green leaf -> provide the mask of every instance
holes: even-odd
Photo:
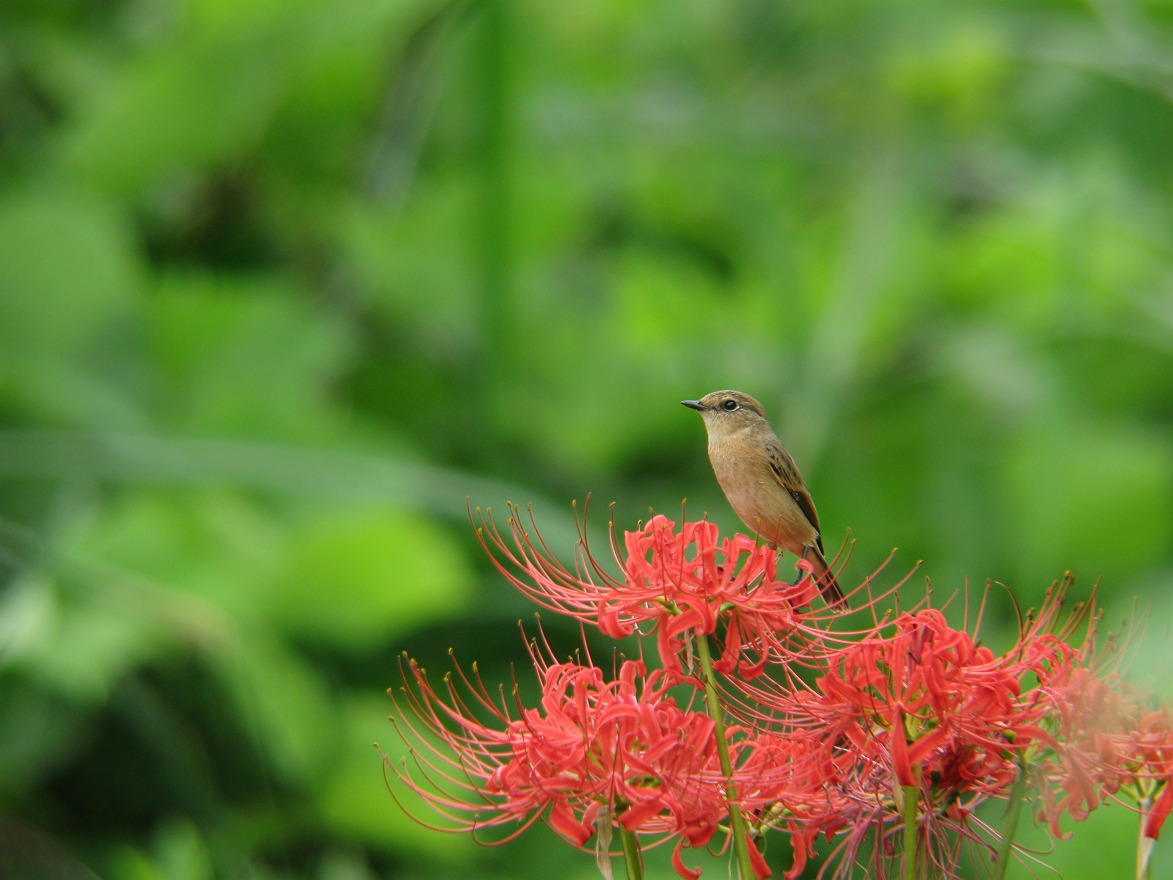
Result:
[[[451,615],[466,607],[472,578],[464,550],[447,531],[415,513],[372,510],[325,511],[300,525],[292,534],[283,569],[276,579],[269,611],[280,627],[299,636],[345,648],[363,650],[385,644],[425,622]]]
[[[67,168],[85,182],[118,194],[131,194],[167,181],[179,173],[225,161],[257,141],[278,101],[289,69],[288,49],[268,33],[231,41],[175,42],[128,65],[113,86],[86,108],[66,148]]]
[[[277,567],[281,544],[281,527],[267,518],[261,508],[228,491],[163,492],[139,489],[108,506],[82,538],[77,549],[85,557],[94,557],[108,567],[106,579],[114,583],[106,595],[115,596],[120,588],[127,598],[136,593],[143,595],[129,617],[172,619],[182,632],[227,634],[240,622],[255,619],[261,614],[262,597],[257,585],[266,581]],[[118,586],[123,578],[127,587]]]
[[[214,875],[211,854],[197,827],[186,819],[173,818],[162,822],[153,836],[150,852],[143,852],[136,848],[126,847],[117,852],[113,860],[112,873],[113,880],[210,880]]]
[[[261,630],[252,630],[213,658],[233,702],[227,709],[241,718],[253,737],[252,746],[283,782],[303,787],[313,785],[327,774],[335,763],[339,732],[335,706],[325,681],[318,669]]]
[[[97,705],[103,703],[119,679],[159,650],[169,640],[146,605],[134,605],[134,597],[112,578],[97,575],[91,579],[68,576],[61,579],[40,575],[26,578],[13,586],[4,606],[25,618],[19,637],[12,642],[7,662],[50,692],[82,705]]]
[[[98,199],[54,188],[45,188],[10,197],[0,203],[0,252],[3,268],[0,272],[0,365],[31,356],[74,359],[83,346],[124,316],[142,287],[142,268],[130,238],[131,232],[119,211]]]
[[[236,435],[290,436],[304,439],[328,431],[331,424],[325,404],[325,388],[345,363],[350,341],[341,321],[295,297],[288,284],[277,278],[261,276],[217,276],[188,273],[168,275],[150,304],[148,314],[153,364],[165,420],[185,429]]]

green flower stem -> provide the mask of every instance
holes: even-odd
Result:
[[[991,880],[1004,880],[1025,798],[1025,790],[1027,782],[1027,769],[1020,756],[1015,780],[1008,795],[1002,836],[997,855],[997,864]]]
[[[1137,880],[1151,880],[1152,855],[1155,840],[1145,836],[1144,831],[1148,816],[1155,800],[1150,796],[1141,798],[1139,805],[1140,809],[1137,848],[1136,875]]]
[[[917,874],[917,855],[919,786],[914,785],[903,785],[902,789],[903,847],[904,858],[903,871],[903,880],[916,880]]]
[[[696,640],[698,655],[705,686],[704,691],[707,711],[714,722],[719,761],[726,784],[726,799],[729,812],[731,833],[733,837],[733,846],[738,865],[738,872],[741,880],[756,880],[749,855],[748,829],[736,799],[736,792],[732,764],[725,732],[724,718],[719,696],[716,675],[713,667],[709,644],[706,636],[699,636]]]
[[[642,880],[643,874],[643,862],[641,849],[636,835],[628,829],[620,822],[615,822],[619,830],[626,871],[628,880]]]

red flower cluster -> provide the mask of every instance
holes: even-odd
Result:
[[[1037,770],[1042,779],[1039,813],[1050,825],[1055,837],[1063,837],[1059,823],[1064,813],[1081,821],[1106,798],[1119,798],[1122,790],[1147,813],[1141,835],[1155,841],[1173,805],[1173,736],[1173,720],[1168,711],[1153,707],[1148,697],[1131,689],[1115,675],[1100,676],[1083,667],[1072,667],[1048,682],[1047,688],[1053,704],[1054,748]]]
[[[511,509],[508,538],[500,532],[490,515],[481,514],[477,533],[483,548],[509,582],[538,605],[597,627],[611,638],[655,634],[661,663],[670,670],[682,671],[681,657],[695,637],[717,635],[723,646],[715,668],[724,674],[759,675],[767,661],[810,663],[824,639],[836,639],[822,626],[837,615],[808,608],[818,591],[809,562],[796,564],[801,576],[792,584],[777,578],[777,552],[742,533],[720,541],[717,526],[707,521],[686,521],[679,527],[665,516],[656,515],[639,530],[626,533],[621,543],[612,532],[612,556],[624,577],[613,577],[592,554],[580,523],[580,552],[574,572],[563,565],[549,550],[532,520],[526,529],[516,509]],[[894,592],[898,584],[866,604],[872,605]]]
[[[978,839],[970,823],[974,808],[985,799],[1007,796],[1017,777],[1024,753],[1050,741],[1042,726],[1051,710],[1026,683],[1034,671],[1018,650],[1000,656],[975,642],[972,634],[950,627],[939,610],[928,608],[902,616],[828,657],[825,670],[808,689],[779,688],[744,682],[731,684],[756,708],[759,726],[767,722],[776,730],[767,760],[756,755],[745,763],[762,781],[751,804],[766,824],[788,832],[799,859],[788,876],[797,876],[816,837],[848,829],[842,841],[843,864],[854,864],[868,836],[883,841],[902,832],[906,817],[904,798],[915,797],[917,830],[923,850],[936,866],[944,865],[958,838]]]
[[[1070,580],[1062,581],[1021,625],[1018,640],[1001,654],[978,642],[975,626],[957,629],[926,602],[890,619],[875,612],[904,582],[874,595],[870,577],[855,593],[855,603],[872,621],[860,631],[832,631],[840,616],[809,609],[818,592],[804,563],[794,584],[777,579],[775,552],[740,534],[723,540],[708,521],[675,524],[661,515],[610,544],[619,575],[609,575],[582,537],[574,571],[557,562],[534,526],[527,531],[513,514],[506,537],[484,516],[477,534],[502,574],[539,605],[570,616],[612,637],[654,636],[662,668],[649,672],[642,661],[623,661],[611,678],[594,666],[552,662],[549,650],[530,648],[543,693],[537,708],[492,698],[478,678],[456,673],[439,693],[413,663],[406,664],[397,721],[415,764],[389,765],[393,774],[459,828],[471,830],[515,822],[521,831],[540,818],[575,846],[608,849],[614,827],[620,830],[627,856],[633,847],[676,840],[674,863],[682,877],[696,877],[681,861],[682,846],[732,847],[742,879],[771,873],[755,842],[772,833],[788,838],[794,856],[786,877],[798,878],[824,838],[832,844],[822,873],[847,877],[869,852],[881,877],[893,861],[943,878],[954,874],[962,845],[968,840],[1003,858],[1011,847],[973,814],[982,802],[1030,797],[1058,835],[1061,815],[1081,819],[1106,797],[1131,796],[1145,813],[1144,833],[1154,839],[1173,804],[1173,724],[1167,713],[1153,709],[1106,673],[1096,652],[1094,603],[1064,612]],[[705,712],[679,702],[676,689],[705,697]]]
[[[1046,711],[1031,699],[1022,700],[1021,678],[1030,670],[1013,655],[998,657],[987,647],[978,647],[968,633],[951,628],[939,610],[929,609],[897,618],[890,632],[877,633],[841,651],[815,686],[814,695],[803,695],[802,708],[811,713],[826,740],[844,743],[869,755],[870,760],[887,765],[899,785],[922,785],[931,780],[932,789],[952,801],[957,792],[980,790],[1003,791],[1014,777],[1015,755],[1042,735],[1037,726]]]
[[[397,726],[411,749],[418,777],[406,766],[396,770],[398,777],[439,812],[470,831],[519,820],[519,832],[541,816],[567,841],[582,847],[601,827],[617,822],[630,832],[678,841],[677,861],[680,845],[707,846],[727,808],[722,792],[706,781],[718,772],[713,721],[707,714],[679,707],[668,692],[674,680],[665,670],[647,671],[643,661],[624,660],[612,680],[597,666],[549,662],[533,651],[541,687],[540,705],[532,709],[492,699],[480,679],[448,676],[443,694],[435,690],[420,667],[408,661],[403,668],[406,685],[398,702]]]

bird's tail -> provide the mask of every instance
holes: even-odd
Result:
[[[821,550],[816,547],[808,547],[804,557],[811,561],[820,592],[829,609],[837,613],[847,613],[851,610],[847,602],[846,597],[835,575],[829,567]]]

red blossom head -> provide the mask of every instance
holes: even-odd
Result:
[[[387,764],[390,772],[451,823],[449,830],[472,830],[519,822],[518,832],[541,818],[572,844],[583,847],[602,823],[620,822],[627,830],[657,842],[675,838],[680,845],[707,845],[727,807],[720,787],[707,784],[716,762],[714,724],[707,715],[678,705],[668,692],[673,679],[661,669],[648,673],[642,661],[624,660],[612,679],[597,667],[572,663],[551,663],[534,652],[542,697],[536,707],[510,706],[503,695],[492,697],[475,675],[467,677],[457,668],[440,692],[432,687],[425,672],[410,661],[403,666],[404,688],[395,697],[397,729],[410,750],[411,763]]]
[[[581,521],[576,568],[572,571],[553,557],[531,516],[529,529],[522,524],[518,509],[510,507],[508,538],[497,528],[490,513],[480,514],[477,536],[498,569],[517,589],[541,606],[598,627],[607,637],[620,638],[637,633],[655,635],[661,661],[668,670],[681,671],[680,655],[694,637],[718,634],[722,647],[716,668],[725,673],[751,676],[760,673],[767,660],[802,662],[821,649],[828,632],[819,625],[840,615],[809,609],[819,592],[808,562],[796,563],[800,575],[792,584],[778,578],[778,552],[741,533],[721,540],[717,527],[708,521],[686,521],[678,525],[663,515],[654,516],[638,530],[626,532],[621,539],[612,531],[612,558],[620,574],[613,574],[591,553]],[[866,607],[889,594],[890,590],[862,605]]]
[[[1103,674],[1078,666],[1047,691],[1053,706],[1054,748],[1041,764],[1038,775],[1044,780],[1039,812],[1049,822],[1055,836],[1064,836],[1058,824],[1065,813],[1080,822],[1106,799],[1122,800],[1145,814],[1143,836],[1156,840],[1173,804],[1173,718],[1167,709],[1153,706],[1151,696],[1132,689],[1116,674]]]
[[[662,669],[649,672],[641,661],[622,661],[610,676],[591,663],[555,662],[548,646],[530,648],[542,695],[527,708],[516,694],[490,694],[476,675],[456,669],[437,690],[414,662],[403,664],[404,687],[396,699],[397,728],[409,748],[409,760],[388,770],[458,830],[517,824],[515,834],[541,819],[574,845],[607,848],[615,824],[645,844],[676,841],[673,863],[683,878],[697,876],[681,862],[681,847],[708,846],[718,830],[758,878],[770,872],[751,836],[779,832],[790,840],[794,856],[786,878],[802,876],[822,839],[832,846],[818,876],[847,877],[872,854],[876,876],[886,876],[896,861],[924,876],[953,877],[962,847],[972,844],[1009,855],[1012,829],[1005,842],[972,813],[984,800],[1032,797],[1057,834],[1062,815],[1082,818],[1106,798],[1130,795],[1144,813],[1143,834],[1155,839],[1173,806],[1173,720],[1104,671],[1113,653],[1097,645],[1095,601],[1066,606],[1070,578],[1055,583],[1037,610],[1020,614],[1018,638],[1001,654],[977,639],[988,587],[971,627],[968,601],[963,626],[956,629],[927,598],[884,616],[876,611],[905,581],[875,595],[864,581],[870,601],[854,605],[873,616],[865,628],[846,632],[833,612],[811,612],[810,603],[819,594],[808,564],[800,561],[794,584],[778,579],[776,552],[743,534],[722,539],[713,524],[655,516],[635,531],[611,535],[611,559],[606,567],[590,551],[582,520],[572,568],[550,552],[531,517],[527,529],[512,505],[506,533],[499,532],[489,513],[480,516],[477,538],[509,582],[539,605],[591,625],[609,637],[654,636]],[[703,690],[707,713],[693,710],[691,702]],[[685,663],[695,645],[697,663]]]
[[[758,736],[743,748],[738,791],[755,792],[752,804],[765,823],[791,837],[797,874],[819,835],[837,835],[836,860],[846,874],[864,847],[874,844],[880,859],[883,840],[895,846],[906,820],[901,807],[910,787],[915,792],[919,838],[926,864],[948,864],[950,849],[963,839],[978,841],[994,836],[974,824],[972,810],[982,800],[1006,796],[1016,779],[1022,757],[1037,743],[1050,743],[1044,725],[1052,706],[1031,691],[1035,673],[1027,657],[1038,659],[1020,643],[1001,655],[980,644],[972,633],[949,626],[941,610],[926,608],[902,615],[853,643],[841,645],[824,655],[825,671],[805,688],[792,680],[772,689],[758,683],[737,685],[737,691],[759,709],[750,718],[756,726],[773,725],[776,738]],[[756,787],[740,781],[751,770]]]

